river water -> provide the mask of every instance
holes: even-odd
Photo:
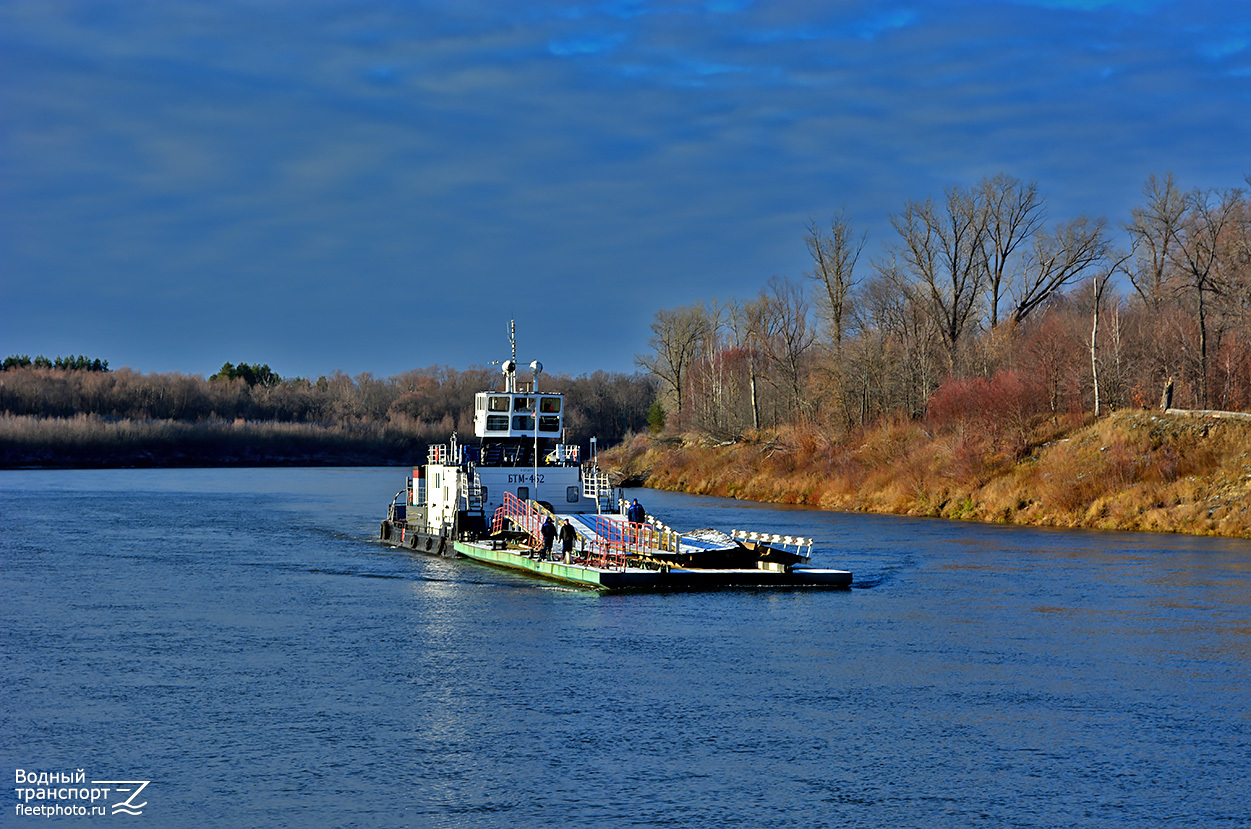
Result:
[[[817,827],[1246,827],[1251,820],[1251,542],[1199,538],[1039,530],[807,511],[647,491],[630,493],[674,528],[758,529],[815,537],[814,563],[854,570],[854,589],[603,595],[553,586],[468,562],[438,559],[383,546],[372,539],[404,469],[0,471],[0,695],[0,768],[13,783],[0,793],[0,826],[128,824],[167,827]],[[20,812],[21,805],[90,804],[71,790],[50,801],[19,791],[18,773],[143,782],[141,816],[35,817]]]

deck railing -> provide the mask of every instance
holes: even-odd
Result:
[[[655,529],[646,523],[634,523],[612,516],[596,515],[594,528],[595,536],[588,550],[592,564],[603,567],[624,569],[630,556],[636,556],[648,553],[658,549]]]
[[[766,533],[732,530],[730,534],[732,538],[765,544],[785,550],[789,546],[794,546],[796,554],[805,558],[810,558],[814,541],[810,538],[786,536]]]

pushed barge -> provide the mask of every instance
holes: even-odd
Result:
[[[503,362],[504,390],[477,393],[474,412],[475,440],[462,442],[453,434],[448,444],[429,446],[426,464],[415,467],[404,489],[397,493],[380,528],[380,540],[393,546],[451,557],[460,556],[537,577],[597,589],[690,589],[736,586],[802,586],[850,587],[853,575],[848,571],[817,568],[809,564],[812,540],[759,532],[703,530],[680,533],[649,516],[640,521],[629,520],[624,502],[596,462],[594,438],[587,463],[580,460],[580,446],[563,443],[565,407],[564,394],[537,389],[543,366],[531,362],[532,382],[518,383],[514,339],[513,359]],[[550,520],[556,529],[572,527],[572,550],[563,553],[559,537],[545,554],[542,525]]]

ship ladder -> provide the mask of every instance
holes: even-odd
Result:
[[[492,534],[498,534],[509,529],[513,529],[526,533],[530,549],[540,549],[542,545],[540,536],[541,514],[531,503],[522,501],[510,492],[504,492],[501,506],[494,511],[492,522]]]

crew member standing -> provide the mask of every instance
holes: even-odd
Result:
[[[570,562],[576,536],[576,532],[567,518],[560,530],[560,537],[562,545],[562,551],[565,564]]]
[[[548,558],[551,552],[553,541],[556,535],[556,528],[549,515],[545,520],[541,527],[542,544],[542,558]]]

